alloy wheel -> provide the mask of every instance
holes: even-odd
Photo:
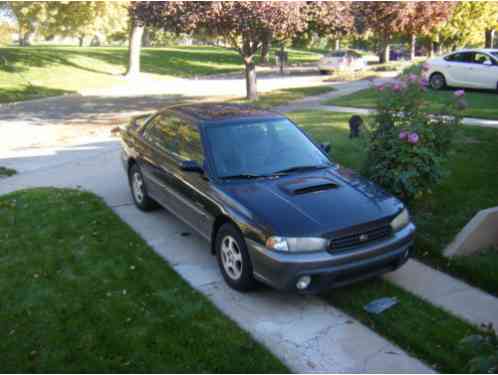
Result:
[[[221,258],[224,269],[229,277],[233,280],[237,280],[241,277],[243,268],[243,260],[241,252],[237,243],[235,239],[231,236],[227,235],[223,239],[221,243]]]
[[[133,194],[135,198],[138,203],[142,203],[144,199],[144,192],[143,188],[144,186],[143,179],[140,173],[136,172],[133,174],[132,181],[132,186]]]
[[[436,74],[432,76],[430,82],[432,88],[436,90],[438,90],[444,87],[445,83],[444,79],[440,74]]]

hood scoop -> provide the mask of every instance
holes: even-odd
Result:
[[[321,177],[308,177],[302,178],[295,179],[281,183],[279,186],[281,190],[290,195],[302,195],[312,193],[316,193],[338,188],[339,186],[336,182],[330,179],[325,178]]]

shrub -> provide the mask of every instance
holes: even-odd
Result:
[[[387,190],[405,200],[410,200],[431,190],[434,185],[446,174],[442,163],[447,156],[461,122],[461,113],[465,106],[463,90],[456,91],[454,96],[445,103],[437,113],[429,113],[424,104],[423,99],[426,89],[426,83],[420,76],[413,74],[403,75],[399,80],[389,84],[377,86],[378,98],[376,107],[377,113],[369,123],[368,152],[368,157],[364,166],[364,173]]]
[[[495,332],[492,324],[483,326],[484,334],[480,335],[470,335],[461,340],[459,349],[472,352],[473,356],[464,370],[469,373],[498,373],[498,337]]]

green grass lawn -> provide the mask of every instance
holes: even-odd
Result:
[[[185,282],[127,225],[93,194],[72,190],[43,188],[21,191],[0,197],[0,296],[1,368],[3,372],[108,373],[185,373],[260,373],[289,372],[282,363],[220,312],[202,295],[194,290]]]
[[[498,119],[498,94],[494,92],[476,91],[466,90],[465,98],[469,107],[464,112],[464,116],[471,117],[491,119]],[[375,88],[370,88],[352,94],[327,100],[322,104],[366,108],[373,108],[376,106],[377,94]],[[449,97],[453,96],[453,90],[447,90],[439,91],[429,90],[426,92],[425,103],[430,110],[436,111],[447,101]]]
[[[127,61],[127,49],[119,47],[78,47],[34,46],[32,47],[22,47],[0,48],[0,102],[9,102],[76,92],[83,89],[96,89],[122,84]],[[196,76],[243,71],[243,62],[236,51],[218,47],[193,47],[151,48],[143,48],[141,56],[142,72],[148,74],[154,79],[167,79],[174,76],[188,78]],[[313,52],[289,49],[289,60],[290,64],[317,61],[321,55]]]
[[[8,168],[0,166],[0,177],[9,177],[15,175],[17,172],[15,170]]]
[[[335,88],[331,86],[310,86],[306,87],[301,87],[276,90],[270,92],[258,94],[258,99],[250,101],[246,99],[238,99],[232,100],[232,102],[239,103],[251,104],[261,108],[269,108],[280,105],[283,105],[296,100],[302,99],[308,96],[320,95],[335,90]]]
[[[448,161],[449,176],[433,190],[432,195],[422,197],[412,205],[411,212],[417,225],[416,254],[418,258],[434,266],[459,277],[493,294],[498,296],[498,255],[493,251],[477,256],[457,258],[450,260],[442,256],[442,252],[445,247],[472,217],[480,210],[498,205],[498,130],[493,129],[466,127],[462,128],[462,135]],[[361,168],[365,157],[366,145],[364,138],[349,140],[348,120],[351,114],[336,113],[321,111],[305,111],[290,113],[291,117],[320,142],[331,142],[331,157],[343,165],[357,170]]]
[[[465,372],[465,366],[474,355],[473,351],[463,347],[458,343],[467,336],[481,333],[477,328],[386,281],[379,279],[369,281],[334,290],[323,296],[329,303],[346,312],[414,356],[422,360],[437,371],[447,373],[460,373]],[[378,315],[368,313],[362,307],[374,300],[383,297],[392,297],[398,299],[398,304]]]

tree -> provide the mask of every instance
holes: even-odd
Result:
[[[316,2],[310,2],[307,7],[308,17],[308,31],[314,32],[321,37],[327,37],[335,42],[335,49],[340,48],[340,38],[344,36],[347,32],[352,30],[354,25],[352,6],[350,2],[342,1],[318,1]]]
[[[405,14],[408,20],[405,26],[404,33],[410,36],[410,58],[412,61],[415,57],[416,45],[416,39],[417,35],[427,35],[436,27],[447,20],[450,16],[454,8],[453,3],[434,1],[412,1],[407,4],[407,8]],[[429,50],[433,51],[433,45],[432,40],[430,40],[431,44]]]
[[[379,42],[379,46],[378,50],[380,63],[384,63],[389,61],[389,45],[394,34],[401,32],[406,29],[409,19],[408,15],[410,6],[408,2],[370,1],[353,2],[353,10],[355,17],[355,25],[361,31],[368,29],[376,36]]]
[[[449,20],[435,29],[442,42],[454,49],[471,45],[483,44],[483,38],[488,30],[488,38],[489,36],[489,30],[493,30],[496,27],[498,15],[498,3],[493,1],[485,2],[462,1],[458,2]]]
[[[89,1],[62,1],[58,2],[47,2],[47,9],[50,16],[47,22],[43,23],[39,28],[39,32],[45,35],[53,35],[72,36],[78,38],[80,46],[82,46],[86,37],[95,37],[100,38],[120,31],[127,28],[127,3],[119,2]]]
[[[127,70],[125,75],[128,77],[132,77],[137,75],[140,71],[140,54],[142,41],[145,25],[135,18],[132,18],[129,38],[128,55],[128,65]]]
[[[221,36],[225,38],[233,48],[237,50],[242,57],[245,67],[247,98],[254,99],[257,95],[254,56],[261,47],[266,36],[270,33],[275,41],[283,41],[306,28],[306,16],[303,11],[304,3],[299,2],[245,1],[216,1],[180,2],[144,2],[137,4],[134,13],[141,22],[179,33],[190,33],[198,29],[207,30],[214,35]]]
[[[27,46],[31,44],[32,38],[34,35],[38,26],[48,18],[47,3],[38,1],[13,1],[7,3],[10,7],[17,20],[19,31],[19,42],[21,46]]]

